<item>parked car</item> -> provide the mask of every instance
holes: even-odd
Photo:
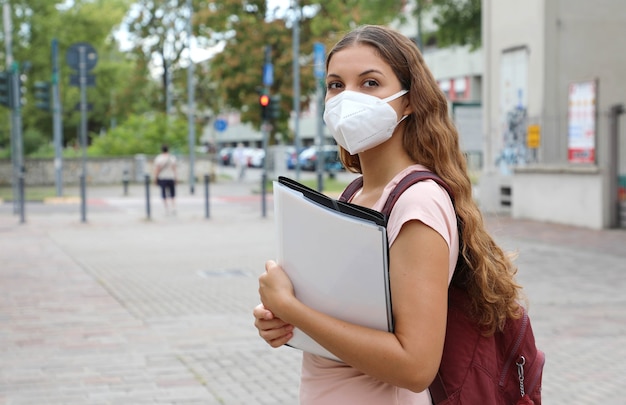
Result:
[[[333,145],[325,145],[322,149],[323,163],[323,171],[330,172],[343,170],[343,166],[339,158],[338,147]],[[318,152],[318,146],[312,146],[302,151],[299,155],[299,163],[302,170],[314,171],[317,170]]]
[[[248,161],[248,167],[254,167],[258,168],[263,167],[265,155],[265,151],[261,148],[250,148],[245,151]]]
[[[286,157],[285,155],[287,169],[291,170],[295,169],[299,154],[305,149],[301,147],[297,150],[295,146],[291,146],[286,149]]]
[[[234,149],[235,148],[229,147],[225,147],[219,150],[219,160],[223,166],[228,166],[232,164],[233,164],[232,157]]]

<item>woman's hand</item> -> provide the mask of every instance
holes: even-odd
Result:
[[[272,312],[277,317],[284,318],[284,311],[290,307],[291,301],[295,298],[293,286],[290,280],[282,268],[275,262],[270,260],[265,263],[265,272],[259,278],[259,294],[264,307]]]
[[[274,317],[273,313],[265,308],[262,303],[254,308],[253,314],[255,318],[255,326],[258,330],[261,337],[271,346],[275,348],[279,347],[287,343],[293,335],[293,326],[284,322],[279,318]]]

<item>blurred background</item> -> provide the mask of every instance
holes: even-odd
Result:
[[[0,187],[15,187],[21,180],[27,186],[55,185],[57,195],[63,195],[63,185],[78,183],[82,176],[87,184],[106,184],[141,180],[164,142],[180,160],[180,179],[191,186],[206,172],[215,177],[216,166],[232,164],[231,151],[239,142],[245,146],[249,165],[268,169],[271,177],[288,171],[313,170],[330,174],[343,169],[332,150],[334,142],[322,123],[325,54],[344,33],[361,24],[382,24],[395,28],[415,41],[449,102],[450,112],[457,127],[479,203],[484,211],[593,228],[626,227],[626,136],[621,125],[626,86],[621,74],[626,70],[626,56],[618,40],[626,34],[626,18],[622,0],[531,0],[521,3],[511,0],[220,0],[0,0],[2,15],[0,57]]]

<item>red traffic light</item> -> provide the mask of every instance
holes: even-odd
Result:
[[[266,107],[269,105],[270,101],[270,100],[269,96],[264,94],[265,95],[261,95],[259,99],[259,102],[262,107]]]

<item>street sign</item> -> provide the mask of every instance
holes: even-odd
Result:
[[[274,73],[273,64],[269,63],[265,63],[264,65],[263,76],[263,84],[266,86],[272,86],[274,79]]]
[[[85,85],[89,87],[91,87],[95,86],[95,75],[86,74],[84,78],[85,78]],[[70,76],[70,85],[79,87],[80,85],[80,78],[78,74],[73,74],[71,75]]]
[[[91,103],[86,103],[85,108],[85,110],[89,112],[93,111],[93,104]],[[76,103],[74,107],[74,111],[81,111],[81,103]]]
[[[325,71],[325,49],[324,44],[317,42],[313,44],[313,48],[314,54],[313,53],[314,70],[314,74],[317,79],[323,79]]]
[[[66,60],[68,64],[72,69],[76,70],[80,70],[80,56],[81,48],[84,49],[85,57],[85,70],[89,71],[93,69],[96,65],[98,60],[98,56],[96,50],[88,43],[81,42],[71,45],[66,54]]]
[[[527,147],[531,149],[534,149],[539,148],[540,144],[540,126],[538,125],[529,125],[527,129]]]
[[[218,118],[214,123],[214,127],[216,131],[221,132],[225,131],[227,127],[227,121],[224,119]]]

